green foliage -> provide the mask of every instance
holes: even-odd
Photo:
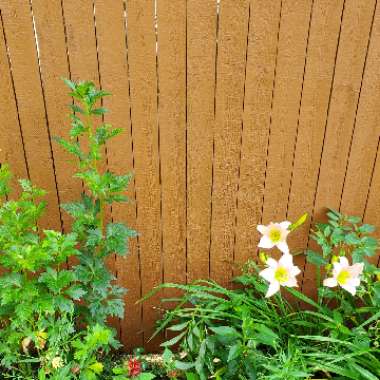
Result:
[[[72,106],[70,139],[56,138],[62,147],[77,158],[77,179],[83,182],[84,190],[81,200],[62,206],[73,218],[72,232],[66,233],[41,229],[37,226],[47,206],[43,198],[46,193],[27,180],[20,180],[21,194],[17,197],[13,195],[10,183],[11,175],[8,167],[4,164],[0,169],[0,266],[6,270],[0,278],[0,372],[6,378],[21,379],[94,380],[100,378],[103,371],[102,357],[111,350],[119,347],[114,331],[105,325],[108,317],[113,316],[122,318],[124,314],[123,289],[114,284],[115,277],[110,273],[105,264],[108,257],[113,254],[124,255],[128,253],[128,240],[137,233],[120,223],[106,223],[105,208],[113,203],[127,200],[124,193],[131,179],[131,175],[119,175],[101,170],[104,146],[108,140],[121,132],[108,124],[96,123],[95,119],[102,116],[107,110],[96,105],[100,99],[109,94],[96,88],[92,82],[76,83],[64,80],[71,90],[71,96],[79,103]],[[71,268],[67,262],[76,262]]]
[[[105,217],[106,207],[114,202],[125,202],[127,198],[124,193],[131,179],[131,175],[117,175],[109,171],[100,171],[100,162],[103,158],[104,147],[107,141],[122,131],[95,119],[103,116],[108,111],[101,107],[97,107],[97,101],[110,94],[104,91],[96,89],[92,82],[82,82],[77,84],[66,79],[65,81],[72,91],[71,95],[79,103],[71,107],[73,111],[71,115],[72,127],[69,140],[58,138],[57,140],[63,148],[78,158],[78,170],[75,176],[83,181],[86,191],[82,196],[81,200],[61,206],[74,218],[73,232],[77,234],[80,249],[79,264],[75,269],[76,277],[81,278],[87,290],[81,299],[86,306],[83,311],[83,315],[87,323],[105,323],[108,317],[112,316],[122,318],[124,314],[124,308],[122,300],[123,290],[113,284],[115,278],[108,270],[104,264],[107,257],[112,254],[124,255],[128,253],[128,239],[136,236],[136,232],[120,223],[105,223]]]
[[[318,279],[319,286],[317,299],[313,300],[294,288],[286,288],[291,296],[285,299],[278,293],[272,298],[265,298],[267,284],[258,274],[260,270],[259,265],[250,260],[244,267],[243,274],[235,279],[237,285],[231,290],[210,281],[197,281],[190,285],[164,284],[155,289],[148,297],[162,289],[173,288],[182,291],[182,297],[178,298],[176,307],[166,311],[158,326],[156,334],[168,329],[171,338],[162,344],[166,351],[170,349],[175,368],[186,373],[187,380],[205,380],[211,377],[217,380],[239,379],[244,380],[272,379],[287,380],[321,378],[364,380],[380,378],[380,311],[376,290],[380,283],[376,268],[366,261],[366,257],[373,255],[379,243],[370,235],[374,229],[371,225],[361,224],[359,219],[342,215],[331,210],[328,223],[316,225],[313,237],[320,246],[320,251],[308,251],[308,260],[319,268]],[[327,288],[321,284],[321,277],[329,275],[335,257],[344,255],[356,262],[365,262],[365,270],[355,298],[345,290]],[[302,216],[298,222],[291,225],[289,230],[297,229],[306,219]],[[261,258],[265,263],[269,256],[261,253]],[[161,301],[173,304],[173,298]]]
[[[364,263],[364,272],[361,278],[361,285],[358,289],[356,300],[349,294],[343,290],[333,291],[325,287],[320,287],[318,294],[319,298],[318,303],[330,302],[334,299],[339,305],[337,310],[349,318],[353,311],[356,310],[357,316],[357,323],[364,322],[368,315],[374,314],[380,307],[380,284],[376,276],[380,271],[377,267],[369,262],[368,259],[376,254],[379,245],[377,239],[370,235],[375,231],[374,226],[367,224],[362,224],[359,217],[346,216],[334,210],[330,210],[327,214],[329,220],[325,223],[317,223],[311,235],[312,239],[316,241],[320,249],[319,251],[307,250],[307,261],[317,266],[318,280],[322,273],[327,273],[331,272],[334,261],[336,261],[341,257],[346,257],[354,263]],[[366,312],[358,312],[361,308],[358,309],[358,303],[366,306]],[[358,302],[358,297],[361,302]]]

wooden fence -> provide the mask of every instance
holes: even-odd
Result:
[[[73,168],[66,155],[52,140],[52,136],[65,134],[69,130],[66,89],[59,78],[89,79],[114,94],[104,102],[112,111],[105,120],[125,129],[125,133],[107,146],[108,167],[118,172],[134,171],[134,182],[129,191],[135,203],[112,208],[112,217],[136,228],[141,236],[131,244],[131,256],[111,263],[120,284],[128,288],[126,317],[119,325],[122,339],[127,348],[142,345],[153,330],[158,297],[141,305],[134,302],[162,281],[185,282],[200,278],[212,278],[224,284],[228,283],[240,264],[257,254],[258,235],[255,225],[275,220],[294,219],[306,211],[312,215],[311,221],[322,219],[325,205],[359,216],[380,227],[380,6],[374,0],[24,0],[0,0],[0,126],[1,162],[8,161],[17,176],[26,177],[48,190],[49,209],[43,227],[69,230],[70,220],[57,206],[78,197],[82,186],[72,178]],[[306,293],[313,293],[313,272],[301,255],[296,262],[305,269],[301,286]],[[302,249],[309,245],[308,224],[290,241],[294,249]]]

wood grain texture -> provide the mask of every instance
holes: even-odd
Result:
[[[175,1],[167,0],[160,0],[157,4],[158,42],[159,105],[158,112],[161,170],[162,212],[162,248],[164,275],[162,279],[166,282],[178,282],[182,283],[186,281],[186,20],[186,0]]]
[[[6,40],[9,53],[18,108],[18,113],[24,142],[24,146],[28,164],[30,178],[34,184],[48,191],[46,198],[48,206],[45,216],[39,224],[43,229],[47,228],[60,229],[61,225],[56,183],[49,131],[45,113],[45,108],[39,70],[38,60],[31,11],[29,2],[14,2],[0,1],[0,6]]]
[[[376,159],[378,139],[380,132],[380,117],[379,113],[380,105],[380,37],[380,6],[377,6],[369,48],[366,66],[362,80],[360,98],[358,101],[358,106],[354,121],[354,130],[348,160],[347,170],[345,174],[345,179],[341,203],[341,209],[344,213],[361,216],[364,211],[367,198],[368,189],[370,185],[373,163]]]
[[[260,222],[262,214],[262,204],[264,188],[267,149],[269,133],[270,115],[272,101],[281,11],[281,1],[251,0],[249,33],[244,106],[240,172],[238,196],[237,222],[235,236],[236,240],[234,260],[238,268],[250,258],[256,258],[258,239],[256,227]]]
[[[365,5],[362,1],[347,0],[345,6],[342,23],[342,27],[332,92],[322,155],[320,171],[314,209],[314,219],[320,221],[324,219],[325,207],[339,208],[351,139],[359,96],[373,18],[375,1],[368,1]],[[308,263],[305,267],[303,283],[303,291],[307,294],[312,296],[315,292],[315,268]]]
[[[133,171],[133,158],[130,111],[131,105],[129,94],[129,80],[126,39],[126,29],[124,11],[124,0],[118,0],[111,3],[106,0],[95,0],[95,10],[98,44],[98,53],[100,74],[102,87],[113,95],[104,99],[104,106],[112,111],[105,115],[105,122],[109,123],[118,128],[123,128],[122,134],[109,141],[107,147],[108,169],[118,174],[124,174]],[[142,346],[143,341],[141,332],[142,314],[142,304],[135,304],[141,297],[140,265],[138,252],[137,239],[131,239],[129,246],[129,254],[126,258],[116,257],[116,271],[118,284],[128,290],[125,296],[125,316],[121,323],[120,336],[126,350],[131,351],[135,347]],[[131,201],[127,203],[120,203],[112,205],[112,217],[114,222],[122,222],[135,229],[136,225],[136,207],[134,181],[132,181],[128,189],[127,195]]]
[[[212,229],[210,257],[210,277],[224,285],[230,281],[232,273],[233,250],[237,192],[240,160],[244,91],[249,15],[249,2],[245,0],[234,1],[226,0],[221,2],[219,24],[216,89],[216,108],[214,138],[213,185],[212,202]]]
[[[273,104],[271,115],[270,136],[269,140],[262,221],[266,225],[269,221],[284,220],[286,216],[287,205],[293,161],[293,153],[296,136],[305,65],[312,4],[312,0],[289,1],[285,0],[282,5],[281,25],[280,32]]]
[[[130,255],[125,259],[112,257],[108,263],[119,284],[127,288],[125,319],[111,321],[118,330],[127,351],[144,344],[148,352],[157,350],[161,337],[147,343],[154,330],[162,292],[140,305],[135,302],[163,281],[188,282],[202,278],[212,278],[229,287],[231,278],[248,258],[257,258],[258,224],[288,219],[293,221],[306,211],[312,215],[306,224],[288,239],[293,252],[315,247],[308,237],[311,223],[324,220],[325,207],[333,207],[350,214],[357,214],[380,229],[380,115],[380,7],[375,0],[89,0],[13,1],[0,0],[0,69],[2,76],[0,111],[0,164],[8,160],[17,177],[29,177],[38,185],[48,190],[49,211],[42,226],[59,229],[69,230],[70,220],[59,211],[58,203],[78,199],[83,184],[72,179],[74,169],[71,160],[50,138],[55,135],[66,135],[69,128],[67,89],[58,78],[65,76],[77,80],[89,80],[114,94],[102,103],[112,111],[103,120],[125,131],[107,145],[105,168],[121,174],[132,170],[135,177],[128,191],[132,203],[113,206],[108,212],[108,220],[125,222],[140,233],[130,245]],[[305,294],[315,296],[315,272],[301,254],[294,260],[305,270],[299,281]],[[371,261],[378,264],[378,256]]]
[[[369,190],[367,202],[366,207],[364,214],[364,222],[375,225],[377,228],[375,234],[376,238],[380,239],[380,227],[379,229],[380,222],[379,218],[380,214],[380,199],[378,195],[380,191],[380,151],[378,148],[373,168],[373,176],[371,180],[371,186]],[[370,259],[370,260],[374,265],[380,266],[380,257],[379,253]],[[377,140],[380,141],[380,138]]]
[[[99,86],[99,78],[97,54],[97,45],[94,21],[94,4],[92,0],[85,0],[79,2],[75,0],[62,0],[66,29],[68,50],[71,72],[71,79],[75,81],[82,80],[92,81]]]
[[[17,178],[28,178],[28,172],[27,163],[25,159],[25,153],[22,133],[20,127],[17,105],[14,91],[12,74],[10,70],[9,59],[7,55],[7,49],[4,37],[2,22],[0,22],[0,71],[2,74],[2,84],[0,87],[0,148],[0,164],[7,163],[11,168],[13,175],[12,185],[14,186],[15,194],[19,194],[19,189],[17,183]]]
[[[379,209],[376,193],[379,185],[379,179],[377,158],[379,145],[380,129],[380,117],[379,113],[380,105],[380,73],[379,69],[380,65],[380,6],[377,5],[368,53],[367,62],[363,78],[362,86],[357,113],[355,119],[354,131],[345,180],[341,204],[341,208],[342,212],[353,215],[363,216],[365,222],[379,226],[380,218],[378,211]],[[379,255],[376,255],[370,258],[371,263],[377,264]],[[379,231],[376,231],[376,237],[379,238]]]
[[[69,78],[70,74],[65,37],[65,33],[64,20],[62,14],[61,2],[57,0],[46,2],[42,0],[37,0],[32,2],[32,6],[39,46],[41,67],[41,73],[44,91],[47,118],[49,123],[50,132],[52,137],[59,136],[67,138],[70,127],[70,121],[67,115],[70,112],[67,106],[68,102],[68,90],[61,79],[62,77]],[[81,186],[78,180],[73,178],[75,171],[75,159],[53,140],[52,145],[59,198],[61,204],[70,202],[78,198],[81,190]],[[71,218],[67,213],[62,212],[63,229],[67,232],[70,228]]]
[[[339,36],[344,0],[333,2],[326,0],[315,0],[313,10],[309,41],[308,54],[306,58],[306,63],[297,135],[292,172],[292,177],[287,216],[289,220],[294,221],[305,212],[312,214],[318,177],[322,149],[335,65],[335,61],[339,42]],[[311,218],[309,217],[305,224],[293,234],[289,235],[289,241],[292,251],[302,251],[307,245]],[[298,265],[303,268],[305,264],[305,255],[299,255],[295,260]]]
[[[316,216],[320,216],[324,206],[335,208],[339,207],[346,166],[354,124],[361,85],[364,66],[367,52],[369,36],[373,19],[375,1],[370,0],[365,3],[355,0],[346,1],[340,42],[336,65],[334,81],[324,146],[323,151],[315,206]]]
[[[157,94],[156,49],[156,41],[154,25],[154,1],[148,0],[128,0],[127,5],[127,15],[128,53],[130,73],[132,121],[132,136],[134,145],[136,198],[137,206],[137,229],[140,235],[140,248],[142,283],[142,291],[143,295],[162,282],[161,246],[161,227],[160,204],[161,192],[159,176],[158,127]],[[159,304],[159,296],[155,296],[143,303],[143,317],[144,339],[148,341],[154,330],[154,323],[157,318],[157,314],[153,308]],[[157,339],[146,344],[148,351],[157,348]]]
[[[189,282],[198,279],[209,277],[209,260],[211,201],[213,140],[214,110],[215,81],[216,37],[216,4],[214,0],[190,0],[187,4],[187,278]]]

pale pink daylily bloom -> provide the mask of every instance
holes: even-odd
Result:
[[[332,277],[327,278],[323,281],[323,285],[329,287],[335,287],[339,285],[341,287],[353,295],[356,295],[356,290],[359,285],[361,280],[360,277],[363,271],[364,267],[364,263],[357,263],[350,266],[347,257],[340,257],[338,261],[333,263]]]
[[[293,257],[289,254],[285,254],[277,261],[272,258],[267,258],[266,265],[269,266],[258,274],[270,283],[265,297],[269,298],[270,297],[279,291],[281,286],[292,287],[298,287],[296,276],[302,272],[298,267],[293,264]]]
[[[280,223],[271,223],[267,225],[258,225],[257,230],[264,236],[262,236],[258,245],[261,248],[272,248],[275,246],[282,252],[285,254],[289,254],[289,249],[288,245],[286,241],[287,237],[290,232],[288,228],[292,223],[288,221],[284,221]]]

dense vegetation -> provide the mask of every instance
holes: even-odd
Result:
[[[307,214],[294,223],[286,221],[256,226],[261,234],[259,260],[247,262],[231,290],[212,281],[200,280],[188,285],[164,284],[153,290],[147,297],[165,288],[174,288],[182,292],[180,297],[161,300],[175,306],[165,312],[156,332],[170,331],[170,339],[163,343],[163,356],[146,358],[139,349],[125,358],[118,356],[119,343],[116,332],[108,323],[110,317],[124,318],[123,288],[116,285],[115,278],[106,265],[107,259],[114,254],[125,256],[128,252],[128,240],[136,236],[136,232],[121,223],[106,221],[107,209],[115,202],[127,202],[125,191],[131,179],[130,174],[120,175],[103,169],[104,149],[107,141],[122,132],[101,121],[106,110],[98,105],[108,93],[97,89],[92,82],[66,82],[74,101],[71,107],[71,129],[69,138],[57,137],[57,142],[72,155],[77,166],[75,177],[83,184],[82,198],[61,206],[72,218],[71,232],[41,230],[39,223],[47,206],[44,200],[45,191],[36,187],[29,180],[19,179],[20,189],[12,189],[12,174],[7,164],[0,167],[0,265],[3,271],[0,277],[0,379],[80,380],[149,380],[155,378],[198,380],[215,379],[247,380],[274,379],[284,380],[322,378],[336,379],[375,380],[380,379],[380,270],[367,260],[378,251],[379,243],[372,235],[375,227],[361,223],[360,218],[345,216],[333,210],[328,212],[328,222],[316,224],[311,236],[317,248],[306,252],[308,262],[316,267],[317,297],[310,299],[297,288],[302,271],[294,262],[286,238],[305,222]]]

